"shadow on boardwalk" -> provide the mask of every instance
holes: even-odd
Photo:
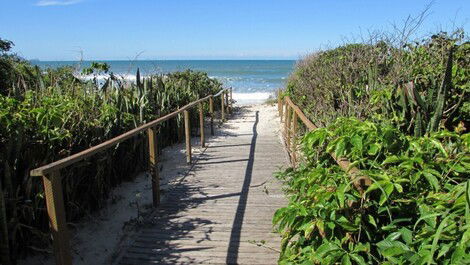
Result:
[[[257,127],[259,120],[259,113],[260,112],[256,111],[255,116],[255,121],[253,125],[253,135],[251,140],[250,149],[248,160],[246,168],[244,180],[236,212],[235,218],[233,222],[230,238],[226,263],[237,263],[238,254],[240,243],[240,241],[235,239],[240,238],[243,221],[247,204],[248,193],[252,178],[253,168],[255,155],[255,151],[257,138]]]
[[[270,222],[272,213],[277,207],[264,203],[259,197],[265,195],[260,192],[254,193],[250,189],[253,177],[258,136],[257,127],[260,119],[258,111],[249,112],[242,108],[232,116],[235,121],[218,130],[214,141],[210,142],[207,150],[199,155],[188,174],[165,192],[166,196],[161,205],[139,230],[132,243],[117,261],[118,264],[190,264],[194,263],[231,264],[254,264],[266,254],[266,249],[261,249],[248,242],[252,238],[258,236],[263,239],[276,238],[274,234],[270,235]],[[251,123],[251,131],[237,132],[236,123]],[[270,264],[273,262],[267,261],[260,264]],[[247,212],[251,214],[249,219],[246,218]],[[266,230],[256,228],[262,225]],[[262,184],[253,187],[260,189]],[[248,197],[256,199],[250,202]],[[272,256],[278,254],[267,252]],[[274,240],[273,247],[278,243]]]

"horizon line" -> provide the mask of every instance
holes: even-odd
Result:
[[[300,59],[297,59],[262,59],[256,58],[250,59],[236,59],[232,58],[228,59],[140,59],[136,60],[130,59],[97,59],[75,60],[68,60],[64,59],[60,60],[49,60],[51,59],[43,60],[34,58],[32,59],[27,59],[27,61],[34,62],[79,62],[84,61],[82,62],[103,61],[129,61],[133,62],[144,61],[296,61]]]

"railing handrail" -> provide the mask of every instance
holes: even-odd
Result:
[[[318,128],[312,121],[310,121],[299,107],[293,103],[289,96],[285,96],[285,98],[287,102],[294,110],[297,114],[298,116],[307,127],[310,130],[314,130]]]
[[[370,178],[362,174],[358,168],[351,166],[351,162],[346,159],[347,158],[338,157],[331,151],[330,155],[342,169],[344,171],[349,174],[352,181],[354,185],[358,191],[363,192],[365,186],[370,186],[372,182]],[[285,102],[288,106],[294,110],[295,116],[299,118],[305,125],[309,130],[314,130],[318,128],[303,112],[291,99],[288,95],[284,96]],[[282,120],[282,102],[280,96],[280,92],[279,90],[278,99],[279,109],[281,118]],[[287,124],[288,128],[286,129],[290,130],[290,124]],[[286,108],[286,118],[288,115],[288,111]],[[284,121],[289,121],[290,117]],[[286,132],[287,138],[289,132]],[[290,146],[287,147],[290,149]],[[289,146],[289,140],[288,143]]]
[[[207,96],[198,100],[192,102],[162,117],[156,119],[126,132],[106,141],[82,151],[64,158],[32,170],[29,172],[33,176],[43,176],[55,171],[66,167],[75,163],[83,160],[97,153],[108,149],[138,134],[147,129],[155,126],[163,122],[168,120],[184,111],[193,107],[199,103],[203,102],[207,100],[212,97],[219,95],[230,89],[226,88],[220,91],[216,94]]]
[[[224,89],[222,90],[217,93],[212,96],[215,97],[216,97],[220,95],[226,90],[228,89]]]

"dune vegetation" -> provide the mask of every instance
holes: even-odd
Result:
[[[470,138],[468,131],[470,116],[470,43],[461,30],[451,34],[441,32],[419,41],[393,42],[383,38],[365,43],[349,44],[312,54],[299,61],[289,80],[285,92],[320,129],[305,133],[300,142],[303,158],[298,166],[278,173],[277,177],[284,181],[289,204],[276,212],[273,220],[282,236],[280,264],[464,264],[470,260]],[[347,159],[364,175],[373,181],[364,191],[356,189],[350,175],[344,172],[330,156],[330,152]]]
[[[77,71],[71,67],[63,67],[56,69],[42,69],[9,52],[14,43],[0,39],[0,173],[0,227],[2,238],[0,242],[0,253],[3,261],[9,258],[13,260],[33,251],[50,252],[50,239],[47,213],[45,209],[43,186],[40,178],[29,176],[30,170],[88,148],[170,112],[190,102],[219,91],[223,84],[201,72],[187,71],[141,77],[138,70],[135,82],[129,82],[110,73],[109,66],[103,63],[94,63],[83,70],[83,74],[95,76],[106,72],[110,77],[101,85],[96,78],[86,81],[77,77]],[[62,171],[67,216],[68,222],[73,222],[95,210],[103,206],[111,189],[123,181],[131,180],[147,166],[146,145],[146,136],[142,135],[128,140],[118,145],[114,149],[106,151]],[[162,124],[158,129],[160,148],[183,139],[183,126],[181,117]],[[197,124],[197,114],[194,113],[192,124]]]

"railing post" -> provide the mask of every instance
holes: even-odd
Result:
[[[285,107],[284,112],[284,136],[287,140],[286,136],[287,138],[287,122],[288,110],[289,106],[286,100],[284,103]],[[287,144],[287,141],[286,142]]]
[[[190,127],[189,112],[186,110],[183,111],[184,117],[185,133],[186,147],[187,163],[190,164],[191,162],[191,142]]]
[[[286,126],[286,143],[288,150],[289,152],[290,150],[290,139],[291,121],[291,114],[290,116],[291,109],[288,104],[286,111],[286,118],[285,122]]]
[[[154,207],[157,207],[160,203],[160,190],[159,171],[157,166],[158,160],[158,151],[157,132],[156,127],[152,127],[147,130],[149,150],[149,170],[151,177],[152,188],[153,202]]]
[[[201,103],[199,103],[199,113],[200,131],[200,138],[201,146],[204,147],[205,147],[205,142],[204,125],[204,119],[203,108],[203,104]]]
[[[296,111],[294,109],[293,112],[293,116],[292,120],[293,126],[292,135],[293,133],[292,153],[292,163],[295,168],[296,164],[296,141],[298,122],[298,116]]]
[[[221,116],[222,122],[225,121],[225,104],[224,100],[225,101],[224,97],[225,91],[221,93]]]
[[[230,111],[232,114],[233,110],[233,94],[232,90],[233,90],[231,86],[230,88]]]
[[[66,220],[65,210],[61,177],[59,171],[55,171],[46,176],[42,177],[44,186],[44,190],[49,221],[52,236],[56,265],[72,265],[72,258],[70,248],[69,238]]]
[[[210,119],[210,124],[211,134],[213,137],[214,133],[214,128],[213,124],[214,116],[213,97],[212,95],[209,99],[209,103]]]
[[[225,96],[226,110],[227,114],[230,114],[231,112],[229,98],[229,93],[230,92],[226,91]]]

